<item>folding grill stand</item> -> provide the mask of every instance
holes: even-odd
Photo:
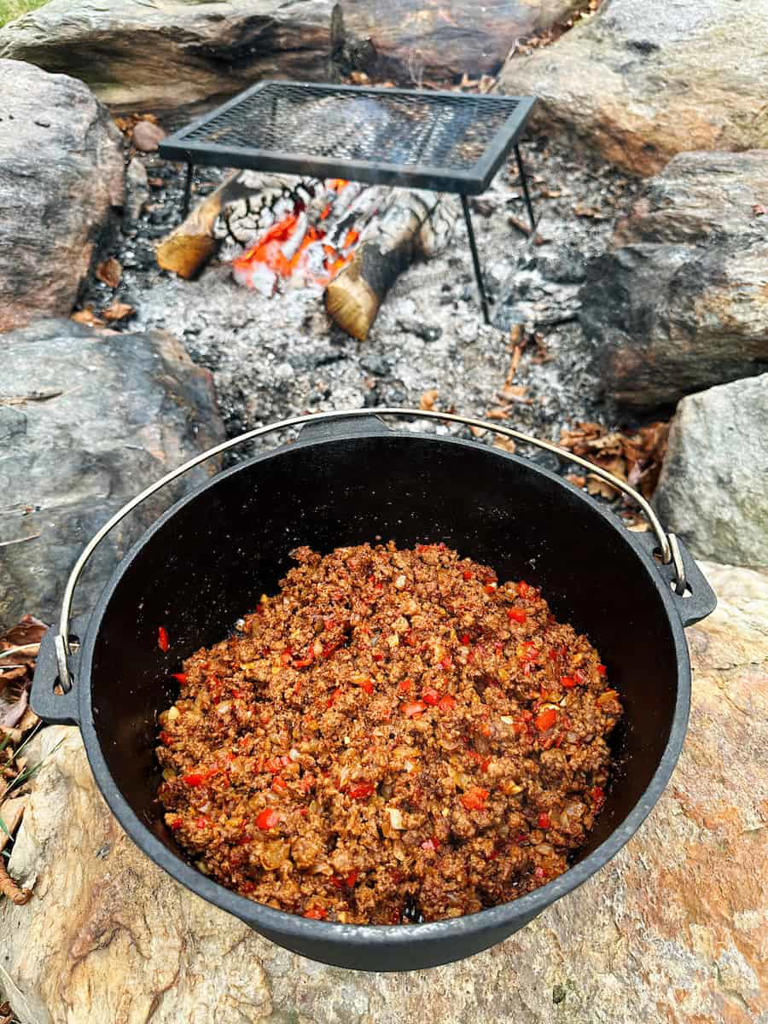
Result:
[[[467,197],[484,192],[512,148],[532,233],[537,227],[518,141],[535,101],[534,97],[508,97],[409,90],[316,85],[312,83],[262,82],[160,142],[160,156],[186,162],[183,217],[189,212],[193,171],[196,164],[237,167],[400,186],[409,186],[459,194],[469,242],[473,267],[485,323],[490,324],[490,297],[486,290]],[[303,105],[334,97],[348,101],[356,97],[375,102],[392,113],[413,117],[414,110],[422,114],[428,126],[425,136],[415,139],[415,154],[396,162],[375,156],[390,137],[372,140],[373,154],[360,159],[360,140],[353,159],[326,154],[331,145],[321,136],[312,150],[312,140],[300,154],[269,143],[280,117],[279,102],[290,101],[292,114]],[[458,143],[474,147],[481,154],[470,166],[452,167],[448,157]],[[457,121],[454,137],[444,141],[453,126],[445,111]],[[492,118],[491,131],[483,138],[484,119]],[[260,148],[255,148],[250,137],[266,136]],[[441,118],[444,131],[436,131]]]

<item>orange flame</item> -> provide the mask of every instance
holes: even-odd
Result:
[[[299,214],[295,210],[269,228],[251,248],[233,260],[233,267],[239,280],[252,285],[249,274],[256,264],[261,264],[280,277],[289,278],[306,263],[307,251],[311,245],[325,238],[326,231],[313,227],[308,229],[293,255],[289,259],[284,252],[285,243],[290,240],[299,223]],[[312,280],[319,285],[326,286],[353,258],[354,248],[360,237],[360,232],[351,227],[345,234],[340,250],[327,243],[323,244],[325,274],[313,275]],[[343,179],[333,179],[328,182],[328,188],[338,194],[349,183]],[[330,203],[320,214],[320,220],[326,220],[333,210]]]

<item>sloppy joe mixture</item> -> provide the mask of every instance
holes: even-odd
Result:
[[[499,582],[494,571],[438,544],[400,550],[392,544],[340,548],[323,557],[304,546],[293,553],[297,563],[274,596],[264,596],[233,637],[189,657],[176,677],[181,691],[175,704],[160,715],[159,758],[164,778],[159,791],[167,824],[200,871],[255,901],[311,918],[359,924],[404,924],[459,916],[514,899],[566,871],[571,853],[583,844],[603,803],[611,759],[607,738],[623,711],[596,650],[569,625],[555,621],[538,589],[522,580]]]

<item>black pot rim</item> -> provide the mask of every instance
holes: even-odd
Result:
[[[667,581],[638,537],[622,527],[616,516],[565,479],[527,459],[484,444],[455,437],[391,430],[383,434],[373,428],[370,432],[336,433],[331,437],[305,439],[264,452],[215,475],[178,500],[155,521],[130,548],[106,584],[90,617],[79,660],[77,679],[80,730],[94,776],[108,806],[132,841],[157,865],[198,896],[249,924],[297,941],[314,939],[334,947],[379,947],[382,951],[394,943],[422,944],[441,938],[468,936],[509,925],[511,931],[521,920],[531,919],[556,900],[574,890],[609,862],[636,832],[659,799],[675,768],[686,734],[691,692],[691,667],[683,625]],[[305,918],[252,901],[213,881],[166,847],[132,810],[111,775],[98,738],[92,710],[91,668],[95,644],[106,609],[126,570],[150,538],[186,505],[227,477],[300,448],[381,436],[469,447],[491,457],[514,462],[570,491],[610,526],[633,551],[641,567],[661,597],[674,644],[678,675],[675,705],[668,739],[659,764],[641,798],[608,838],[579,863],[545,885],[510,902],[456,918],[414,925],[352,925]]]

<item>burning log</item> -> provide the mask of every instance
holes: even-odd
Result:
[[[255,192],[265,201],[273,199],[287,189],[287,179],[274,175],[259,175],[251,171],[234,172],[221,185],[190,212],[186,219],[157,245],[156,254],[158,265],[163,269],[171,271],[186,279],[194,277],[212,257],[216,252],[221,236],[217,237],[216,230],[222,211],[245,208]],[[257,222],[253,227],[258,230]]]
[[[359,244],[351,260],[328,285],[326,293],[326,309],[335,323],[357,340],[365,340],[386,294],[400,273],[417,258],[431,254],[444,245],[452,232],[455,219],[445,198],[434,192],[395,190],[390,192],[379,214],[362,234]]]

